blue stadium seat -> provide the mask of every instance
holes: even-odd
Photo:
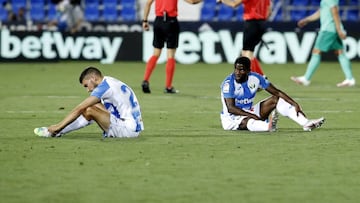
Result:
[[[234,16],[234,10],[233,8],[223,4],[221,4],[218,11],[218,15],[217,16],[219,21],[231,21]]]
[[[203,7],[206,7],[210,9],[210,8],[215,10],[217,5],[216,0],[203,0]]]
[[[99,0],[85,0],[84,3],[85,7],[99,7]]]
[[[7,21],[8,14],[7,10],[4,9],[3,6],[0,6],[0,21]]]
[[[240,6],[236,9],[235,14],[235,19],[238,21],[243,21],[243,16],[244,10],[243,6]]]
[[[292,20],[293,20],[297,21],[307,16],[307,10],[294,10],[290,12],[291,21]]]
[[[27,8],[27,4],[26,0],[13,0],[11,3],[13,12],[18,13],[16,12],[20,9],[18,8],[24,7],[22,8]]]
[[[135,8],[127,7],[123,7],[120,13],[120,14],[122,21],[136,21],[137,19],[136,12]]]
[[[305,6],[309,4],[309,0],[292,0],[290,4],[293,5],[305,5]]]
[[[116,7],[104,7],[102,16],[104,20],[104,21],[108,22],[112,22],[117,21],[119,16],[118,15],[118,11]]]
[[[117,7],[118,3],[118,1],[116,0],[103,0],[103,6],[106,7]]]
[[[100,8],[91,6],[89,7],[85,7],[84,12],[84,17],[86,20],[90,22],[99,21],[100,15],[99,9]]]
[[[43,7],[34,7],[32,6],[30,10],[30,17],[33,21],[38,22],[44,21],[45,17],[45,11]]]
[[[120,14],[122,21],[135,21],[137,20],[136,5],[136,0],[120,0],[120,3],[122,7]]]
[[[58,16],[56,9],[56,6],[55,5],[50,3],[51,4],[48,4],[47,16],[47,20],[55,20]]]
[[[360,11],[355,9],[353,10],[349,10],[347,11],[346,20],[351,21],[358,21],[360,20],[359,15],[359,13]]]
[[[136,6],[136,0],[120,0],[120,5],[121,3],[122,7],[131,7],[135,8]]]
[[[201,12],[200,19],[203,21],[213,21],[215,17],[215,15],[216,13],[214,8],[204,7],[202,7]]]

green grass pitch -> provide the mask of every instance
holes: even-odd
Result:
[[[279,130],[273,133],[252,133],[243,131],[233,132],[223,131],[220,125],[219,114],[221,109],[219,84],[233,69],[231,64],[210,64],[177,65],[174,84],[181,94],[173,95],[164,95],[164,64],[159,64],[150,81],[152,94],[146,95],[141,92],[140,84],[143,76],[144,63],[117,62],[111,65],[105,65],[94,62],[62,62],[58,63],[0,63],[0,201],[4,203],[22,203],[26,202],[43,203],[62,203],[66,202],[83,203],[115,202],[188,203],[272,202],[276,203],[317,202],[358,202],[360,198],[360,162],[359,87],[338,89],[336,83],[344,80],[339,63],[322,63],[308,88],[290,82],[289,76],[303,74],[306,64],[262,65],[272,83],[286,92],[300,103],[309,118],[324,116],[327,120],[323,127],[312,132],[303,132],[301,128],[287,118],[281,117],[278,124]],[[145,127],[145,131],[136,139],[102,139],[100,128],[95,125],[68,134],[61,138],[38,138],[33,133],[33,128],[56,123],[88,94],[78,82],[79,73],[88,65],[98,66],[105,75],[115,76],[130,85],[136,93],[141,105]],[[360,80],[360,63],[352,63],[354,76]],[[258,94],[257,101],[266,97],[267,93],[263,91]]]

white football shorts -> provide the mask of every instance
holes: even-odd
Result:
[[[248,116],[243,116],[224,114],[220,114],[221,123],[224,130],[238,130],[239,126],[243,119],[244,119]],[[258,116],[260,115],[260,102],[256,104],[249,110],[245,110],[245,109],[243,110]]]
[[[104,132],[103,136],[106,137],[125,138],[127,138],[138,137],[138,136],[140,132],[135,132],[136,126],[136,122],[133,120],[129,119],[125,120],[117,118],[112,114],[110,114],[110,126],[108,132]]]

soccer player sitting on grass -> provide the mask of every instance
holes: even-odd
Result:
[[[251,61],[246,57],[238,57],[234,64],[234,72],[225,78],[221,85],[221,100],[223,108],[220,116],[222,126],[224,130],[235,130],[264,131],[275,131],[278,118],[278,113],[289,118],[297,123],[302,127],[304,131],[310,131],[321,126],[324,122],[326,120],[322,117],[318,119],[310,120],[306,117],[301,108],[300,105],[284,92],[278,89],[264,77],[257,73],[250,71]],[[259,88],[264,89],[272,95],[253,106],[253,101]]]
[[[108,76],[103,76],[101,72],[95,67],[87,67],[81,74],[78,81],[92,94],[78,105],[59,123],[46,127],[35,128],[34,133],[39,136],[44,137],[60,137],[62,135],[89,125],[95,121],[103,131],[103,137],[137,137],[144,128],[139,103],[134,92],[129,86],[115,78]]]

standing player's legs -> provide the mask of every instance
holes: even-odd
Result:
[[[166,73],[165,86],[165,92],[168,93],[176,93],[176,90],[175,91],[172,85],[173,78],[175,71],[176,63],[175,59],[175,55],[176,49],[174,49],[168,48],[167,53]],[[174,90],[175,92],[173,92]]]
[[[142,83],[142,89],[144,93],[151,93],[149,83],[150,78],[152,73],[156,66],[158,58],[159,58],[161,53],[162,49],[156,48],[154,48],[154,50],[153,54],[148,61],[146,65],[144,76],[144,79]]]
[[[249,58],[251,61],[251,70],[252,72],[256,72],[262,75],[264,74],[259,62],[254,55],[255,46],[262,40],[262,36],[265,32],[265,25],[263,20],[252,20],[248,21],[245,21],[244,24],[243,48],[243,49],[241,53],[241,56],[245,56]]]
[[[165,25],[164,30],[166,34],[167,32],[167,42],[166,40],[167,48],[167,54],[166,71],[165,86],[164,93],[177,93],[178,91],[174,88],[172,84],[174,76],[176,64],[175,55],[178,44],[179,39],[180,27],[176,17],[169,17],[166,22]]]
[[[141,86],[144,93],[151,93],[149,83],[150,78],[152,73],[156,66],[158,58],[160,57],[163,46],[164,48],[165,38],[166,36],[162,29],[163,23],[162,18],[158,17],[156,17],[154,22],[153,39],[153,44],[154,50],[153,54],[149,59],[147,62],[144,74],[144,78]]]

